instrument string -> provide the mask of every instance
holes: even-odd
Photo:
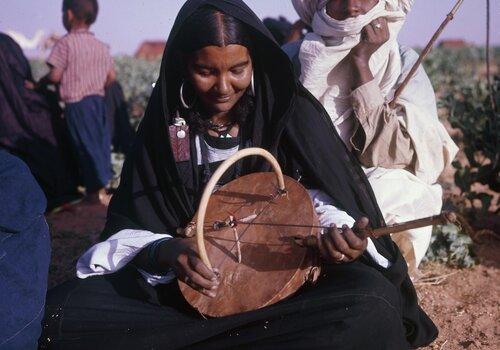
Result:
[[[250,227],[251,224],[264,212],[281,193],[277,192],[270,200],[268,200],[266,204],[260,211],[253,219],[251,222],[241,223],[249,225],[244,229],[242,233],[238,235],[238,233],[235,234],[237,238],[230,250],[231,252],[236,246],[237,250],[237,259],[240,264],[242,258],[241,253],[241,246],[238,247],[238,244],[244,236]],[[215,221],[212,225],[212,229],[219,223],[225,223],[225,221]],[[219,268],[228,256],[224,256],[218,265]],[[232,227],[235,229],[237,227]],[[237,220],[234,222],[238,222]]]

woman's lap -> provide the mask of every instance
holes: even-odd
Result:
[[[367,347],[371,349],[401,349],[407,347],[399,309],[400,301],[396,289],[379,272],[361,263],[325,267],[323,275],[315,286],[305,288],[297,295],[279,303],[263,309],[224,318],[204,319],[193,311],[180,296],[174,283],[156,290],[149,287],[131,268],[109,276],[70,281],[51,290],[48,295],[44,333],[41,339],[42,344],[48,348],[150,348],[164,348],[171,349],[185,347],[209,349],[232,348],[248,348],[271,349],[330,348],[353,349]]]

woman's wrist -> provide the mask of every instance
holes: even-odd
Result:
[[[159,263],[160,250],[161,246],[165,244],[174,238],[166,237],[155,241],[151,243],[147,247],[147,264],[148,270],[155,272],[165,272],[169,270],[164,265]]]
[[[161,274],[166,273],[170,270],[170,265],[164,260],[165,253],[163,252],[165,248],[163,247],[171,245],[177,238],[165,237],[154,241],[144,247],[134,259],[132,264],[136,267],[153,274]]]
[[[160,271],[167,271],[174,267],[175,257],[179,254],[175,252],[179,249],[179,247],[186,238],[180,238],[176,237],[168,240],[165,240],[159,243],[158,248],[157,246],[156,256],[154,257],[156,266],[158,267]]]

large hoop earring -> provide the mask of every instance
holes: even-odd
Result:
[[[254,71],[252,71],[252,74],[250,88],[251,96],[255,96],[255,90],[254,75]]]
[[[182,105],[185,109],[190,109],[195,105],[196,99],[193,101],[191,105],[188,105],[185,100],[183,94],[184,85],[185,81],[183,81],[180,87],[180,90],[179,95],[180,101]]]

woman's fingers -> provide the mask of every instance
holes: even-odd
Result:
[[[194,251],[189,257],[189,262],[192,269],[193,269],[204,278],[213,282],[217,281],[217,275],[205,265],[202,260],[198,256]]]
[[[321,256],[325,259],[330,260],[330,255],[325,245],[324,240],[324,235],[323,235],[320,233],[318,233],[318,246]]]
[[[207,278],[201,274],[198,270],[204,271],[202,273],[206,273],[201,266],[200,263],[208,269],[199,258],[190,256],[178,261],[177,271],[179,278],[189,285],[193,288],[210,297],[215,297],[219,282],[214,273],[215,278],[213,281],[212,278]]]
[[[186,269],[184,272],[184,276],[183,280],[192,287],[202,293],[206,295],[211,297],[215,297],[218,284],[214,283],[211,281],[207,280],[196,272],[195,270]]]
[[[333,237],[339,232],[336,226],[334,225],[322,236],[323,243],[326,248],[328,254],[329,258],[335,262],[340,262],[344,260],[344,258],[347,254],[339,249],[339,248]]]
[[[367,245],[367,241],[366,237],[362,238],[357,235],[346,225],[344,225],[342,229],[342,233],[345,240],[351,250],[359,251],[363,252]]]
[[[355,253],[350,247],[343,236],[343,232],[339,230],[335,230],[330,232],[330,236],[334,243],[337,250],[343,254],[344,254],[350,258],[355,258]]]

